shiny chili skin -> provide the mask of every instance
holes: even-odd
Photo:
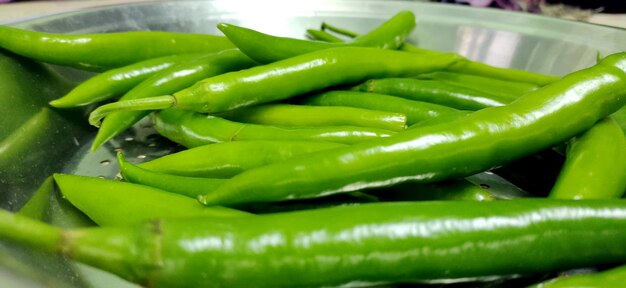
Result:
[[[317,151],[346,147],[346,144],[318,141],[289,141],[267,140],[250,140],[218,143],[200,146],[164,156],[138,165],[142,168],[154,171],[185,176],[217,178],[229,178],[246,170],[271,163],[280,161],[300,155]]]
[[[401,131],[405,129],[407,125],[407,115],[399,112],[391,111],[377,110],[375,106],[368,107],[371,109],[340,106],[321,106],[295,105],[276,103],[265,104],[233,110],[217,115],[223,118],[234,121],[246,123],[295,127],[334,126],[346,126],[369,127],[397,131]]]
[[[182,54],[178,55],[171,55],[145,60],[125,66],[109,70],[95,76],[81,83],[61,98],[51,101],[49,105],[59,108],[67,108],[87,105],[110,99],[124,94],[140,83],[158,72],[173,66],[202,56],[202,54]]]
[[[521,199],[509,201],[439,201],[376,203],[246,217],[225,218],[215,221],[200,218],[154,221],[134,226],[65,230],[0,210],[0,238],[61,255],[110,272],[130,281],[150,287],[245,287],[253,283],[255,287],[306,287],[337,286],[350,283],[380,283],[540,273],[626,261],[626,202],[613,200],[580,201],[543,199]]]
[[[528,71],[493,66],[465,58],[455,65],[448,67],[447,71],[473,75],[477,75],[500,80],[522,82],[543,86],[551,83],[559,79],[559,77],[541,74]],[[403,43],[399,48],[399,50],[422,54],[426,56],[433,56],[440,55],[442,52],[437,51],[414,46],[409,43]],[[327,29],[338,33],[342,35],[354,38],[359,36],[358,34],[348,30],[325,23],[322,24],[322,29]]]
[[[418,122],[440,116],[444,114],[460,111],[446,106],[425,102],[412,100],[383,94],[354,91],[335,90],[309,96],[303,99],[302,103],[307,105],[340,106],[358,107],[362,108],[396,112],[401,113],[406,115],[407,125],[412,125]]]
[[[402,11],[393,16],[381,25],[352,42],[348,43],[334,43],[304,40],[292,38],[274,36],[262,33],[246,28],[224,23],[218,24],[218,29],[223,32],[226,37],[247,55],[260,63],[270,63],[317,50],[337,47],[350,46],[377,47],[382,48],[395,49],[401,45],[405,39],[412,31],[415,26],[415,17],[413,13],[409,11]]]
[[[420,75],[420,78],[425,79],[437,80],[446,83],[457,86],[461,86],[490,95],[498,96],[506,100],[512,101],[525,94],[533,91],[539,88],[539,85],[521,82],[496,79],[468,74],[448,72],[441,71]]]
[[[169,55],[191,53],[207,53],[236,48],[226,37],[213,35],[154,31],[139,31],[93,34],[58,34],[24,30],[7,26],[0,26],[0,47],[25,57],[48,63],[74,67],[89,70],[101,71],[128,65],[144,60]]]
[[[99,225],[103,226],[114,225],[126,225],[154,219],[181,217],[202,217],[213,218],[236,217],[250,215],[248,213],[225,207],[206,207],[189,198],[162,190],[142,185],[92,177],[81,176],[66,174],[54,174],[54,180],[65,199],[88,216],[92,220]]]
[[[479,110],[487,107],[502,106],[512,101],[499,96],[486,94],[476,90],[435,80],[427,80],[411,78],[396,78],[388,77],[388,78],[368,80],[352,89],[367,92],[391,95],[412,100],[427,102],[441,105],[463,110]]]
[[[234,71],[255,66],[256,62],[253,61],[236,49],[231,49],[212,54],[207,54],[171,67],[160,72],[147,79],[136,86],[121,97],[120,100],[137,99],[158,95],[172,93],[191,86],[202,79],[227,72]],[[142,118],[150,113],[146,111],[123,111],[110,114],[105,118],[92,144],[92,150],[95,151],[99,146],[128,129]]]
[[[626,137],[617,123],[612,118],[607,117],[582,134],[573,138],[569,143],[564,164],[554,186],[549,195],[550,198],[567,199],[584,199],[621,198],[626,191]]]
[[[167,109],[154,114],[152,118],[154,126],[158,133],[167,138],[188,148],[214,143],[236,141],[263,140],[306,141],[321,141],[351,144],[382,137],[389,137],[397,132],[378,128],[351,126],[333,126],[299,127],[261,125],[235,122],[218,117],[190,111]]]
[[[121,152],[118,152],[117,157],[120,168],[120,172],[125,181],[152,187],[169,192],[186,196],[194,199],[199,195],[203,194],[216,188],[223,183],[226,179],[216,178],[195,177],[187,176],[183,176],[151,171],[128,162],[123,156]]]
[[[268,201],[287,199],[318,197],[324,195],[362,189],[368,187],[386,186],[400,182],[411,181],[432,182],[440,180],[467,176],[490,169],[559,144],[588,129],[601,119],[614,112],[626,103],[626,53],[617,53],[606,58],[595,66],[572,73],[558,81],[526,95],[508,105],[482,109],[457,120],[405,131],[392,137],[372,140],[347,147],[313,154],[308,157],[293,159],[249,170],[232,178],[214,191],[199,199],[207,205]],[[285,182],[278,179],[290,179]]]
[[[91,124],[97,126],[100,119],[110,112],[122,110],[156,110],[170,108],[184,109],[207,113],[221,112],[243,107],[285,99],[310,92],[341,84],[352,84],[372,78],[413,76],[442,69],[456,62],[459,57],[449,54],[433,57],[423,57],[417,54],[377,48],[353,47],[341,47],[320,50],[264,65],[244,70],[222,74],[203,80],[188,88],[167,96],[122,101],[101,106],[92,112],[89,119]]]
[[[377,197],[382,201],[418,201],[437,200],[460,201],[491,201],[497,199],[494,195],[479,186],[472,183],[464,179],[452,179],[434,183],[414,183],[412,182],[402,183],[392,186],[379,189],[369,190],[364,191]]]

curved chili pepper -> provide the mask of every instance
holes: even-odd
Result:
[[[64,96],[48,103],[52,106],[60,108],[67,108],[88,105],[115,97],[123,94],[129,91],[135,86],[158,72],[180,63],[189,61],[195,58],[202,56],[202,54],[183,54],[179,55],[171,55],[142,61],[122,67],[109,70],[95,76],[81,83]]]
[[[374,106],[370,109],[351,107],[329,106],[331,107],[319,106],[280,104],[266,104],[255,106],[242,108],[219,114],[217,115],[229,120],[240,122],[256,124],[285,126],[290,127],[309,126],[344,126],[367,127],[384,129],[394,131],[401,131],[405,129],[407,124],[407,115],[399,112],[391,112],[380,110],[375,110]]]
[[[620,127],[612,118],[608,117],[595,125],[587,131],[571,140],[568,147],[564,164],[554,186],[549,195],[550,198],[573,199],[620,198],[626,191],[626,137]]]
[[[139,167],[153,171],[185,176],[216,178],[228,178],[252,168],[284,160],[303,154],[348,146],[344,144],[319,141],[287,141],[265,140],[252,140],[246,141],[224,142],[200,146],[164,156],[138,165]]]
[[[48,33],[24,30],[7,26],[0,26],[0,47],[22,56],[48,63],[74,67],[83,69],[100,71],[129,65],[144,60],[173,54],[196,53],[207,53],[236,48],[226,37],[213,35],[154,31],[139,31],[95,34],[62,34]]]
[[[235,25],[223,23],[218,24],[218,29],[223,32],[226,37],[247,55],[251,58],[260,63],[270,63],[318,50],[338,47],[353,46],[374,47],[395,49],[401,45],[405,39],[412,31],[415,26],[415,17],[413,13],[409,11],[403,11],[398,13],[372,31],[362,36],[358,39],[350,43],[334,43],[304,40],[284,37],[273,36]]]
[[[280,100],[336,85],[356,83],[368,79],[380,77],[394,77],[411,76],[443,69],[457,61],[457,56],[444,54],[437,57],[424,57],[411,53],[375,48],[353,47],[341,47],[316,51],[269,64],[235,72],[228,73],[205,79],[189,88],[167,96],[122,101],[101,106],[90,114],[90,123],[97,126],[101,118],[114,111],[135,110],[159,110],[173,107],[207,113],[221,112],[247,106]]]
[[[321,141],[351,144],[372,139],[393,136],[396,132],[377,128],[348,126],[299,127],[259,125],[235,122],[218,117],[189,111],[166,109],[154,114],[152,118],[155,128],[159,134],[188,148],[219,142],[261,140],[306,141]]]
[[[559,144],[594,125],[597,121],[616,111],[626,103],[626,53],[618,53],[607,57],[595,66],[572,73],[552,84],[525,95],[509,105],[482,109],[458,120],[405,131],[392,137],[371,140],[348,147],[315,153],[307,157],[289,160],[249,170],[232,178],[214,191],[199,198],[203,204],[229,204],[250,202],[275,201],[284,199],[309,198],[372,187],[386,186],[396,183],[409,181],[432,182],[445,179],[463,177],[487,170]]]
[[[502,275],[542,273],[601,264],[614,264],[626,261],[626,202],[611,200],[584,200],[520,199],[511,201],[441,201],[377,203],[247,217],[226,218],[215,221],[205,218],[160,220],[128,227],[108,227],[74,230],[64,230],[2,210],[0,214],[0,238],[48,252],[60,254],[74,260],[108,271],[133,282],[152,287],[244,287],[253,283],[257,287],[306,287],[337,286],[354,282],[367,283],[406,282]]]
[[[302,103],[309,105],[319,105],[342,106],[356,107],[386,111],[398,112],[406,115],[407,125],[412,125],[418,122],[445,114],[459,111],[459,110],[445,106],[426,102],[418,101],[383,94],[352,91],[344,91],[338,90],[336,91],[330,91],[315,95],[310,96],[305,98]]]
[[[454,65],[447,68],[448,71],[474,75],[478,75],[491,78],[519,82],[524,82],[543,86],[551,83],[559,79],[559,77],[549,75],[545,75],[528,71],[492,66],[465,58]],[[408,43],[403,43],[399,49],[404,51],[423,54],[429,56],[436,56],[441,54],[442,52],[422,48],[414,46]],[[322,23],[322,29],[327,29],[352,38],[358,37],[358,34],[348,30],[331,25],[327,23]],[[242,46],[241,42],[238,46]]]
[[[62,174],[54,174],[54,179],[63,195],[67,200],[84,213],[92,220],[99,225],[104,226],[110,225],[115,226],[141,222],[154,219],[182,217],[195,217],[220,218],[245,216],[251,214],[241,211],[224,207],[206,207],[201,205],[193,199],[151,187],[136,184],[91,177]]]
[[[426,80],[411,78],[390,78],[376,79],[369,80],[353,88],[354,90],[391,95],[413,100],[433,103],[457,109],[466,110],[479,110],[487,107],[502,106],[508,104],[510,100],[499,96],[491,95],[471,89],[434,80]]]
[[[473,75],[467,74],[440,71],[421,75],[419,77],[423,79],[437,80],[446,83],[457,86],[461,86],[490,95],[496,96],[512,101],[523,95],[533,91],[539,88],[539,85],[521,82],[496,79]]]
[[[529,287],[530,288],[569,288],[576,287],[595,288],[618,287],[623,286],[626,281],[626,265],[622,265],[611,269],[600,272],[588,274],[580,274],[555,278]]]
[[[135,87],[120,98],[119,100],[138,99],[156,95],[171,93],[184,89],[205,78],[223,73],[248,68],[257,64],[238,50],[232,49],[213,54],[205,55],[196,59],[181,63],[152,76]],[[122,111],[108,115],[102,124],[92,144],[92,150],[94,151],[101,145],[119,134],[129,128],[144,117],[150,113],[146,111]]]

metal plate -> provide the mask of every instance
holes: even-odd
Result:
[[[604,55],[620,51],[626,46],[626,30],[504,11],[408,1],[228,1],[192,1],[158,2],[106,7],[45,17],[12,24],[17,27],[41,31],[67,33],[86,33],[137,30],[179,31],[217,34],[216,23],[227,22],[249,27],[271,34],[303,38],[305,29],[319,26],[322,20],[363,33],[373,28],[400,10],[411,10],[417,15],[418,25],[409,40],[419,46],[442,51],[454,51],[472,59],[494,65],[559,75],[592,65],[598,52]],[[86,126],[85,110],[61,111],[43,108],[49,100],[60,97],[74,85],[92,75],[85,72],[54,66],[41,65],[0,53],[0,68],[8,67],[9,71],[0,72],[0,208],[17,210],[47,176],[55,172],[63,172],[112,178],[117,172],[114,156],[115,150],[122,149],[132,162],[141,162],[168,153],[177,147],[155,135],[147,120],[140,123],[132,130],[112,141],[96,153],[87,151],[96,129]],[[79,287],[120,287],[123,282],[113,276],[58,259],[0,243],[0,282],[15,287],[27,287],[45,285]],[[65,79],[58,79],[57,73]],[[42,122],[47,125],[33,125]]]

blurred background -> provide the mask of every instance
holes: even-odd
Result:
[[[626,28],[626,1],[622,0],[499,0],[420,0],[422,1],[439,2],[454,5],[466,5],[478,8],[503,9],[528,13],[542,14],[547,16],[588,22],[605,25]],[[58,0],[54,1],[0,0],[0,23],[6,23],[39,16],[98,6],[150,1],[152,0],[113,0],[65,1]]]

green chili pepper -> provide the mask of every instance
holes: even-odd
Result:
[[[406,129],[416,129],[421,127],[435,125],[455,121],[467,116],[471,114],[473,111],[458,110],[454,112],[447,113],[428,119],[422,121],[412,125]]]
[[[401,113],[406,115],[407,125],[412,125],[418,122],[445,114],[460,111],[446,106],[425,102],[411,100],[399,97],[375,93],[370,93],[354,91],[344,91],[338,90],[336,91],[330,91],[308,97],[303,100],[303,103],[309,105],[322,105],[343,106],[358,107],[362,108],[396,112]]]
[[[496,67],[464,58],[462,61],[457,62],[457,64],[447,68],[448,71],[481,76],[497,79],[519,82],[524,82],[543,86],[551,83],[559,79],[559,77],[549,75],[545,75],[533,72],[508,68]],[[403,43],[398,50],[422,54],[426,56],[436,56],[441,54],[442,52],[422,48],[414,46],[408,43]],[[358,37],[358,34],[348,30],[333,26],[327,23],[323,23],[322,29],[327,29],[352,38]]]
[[[0,211],[0,238],[61,255],[108,271],[130,281],[153,287],[244,287],[253,283],[257,287],[304,287],[337,286],[354,282],[365,283],[403,282],[438,279],[453,279],[486,276],[540,273],[594,265],[613,264],[626,261],[626,202],[611,200],[584,201],[536,199],[477,202],[469,201],[455,201],[388,203],[377,203],[256,216],[227,218],[215,221],[206,218],[153,221],[135,226],[64,230],[5,211]]]
[[[140,31],[94,34],[60,34],[29,31],[6,26],[0,26],[0,47],[20,55],[40,61],[55,64],[75,67],[83,69],[101,71],[124,66],[148,59],[168,55],[190,53],[209,53],[234,48],[233,44],[225,37],[212,35],[169,32],[147,31]]]
[[[170,108],[193,110],[198,112],[213,113],[280,100],[336,85],[356,83],[370,78],[412,76],[442,69],[454,63],[458,58],[454,55],[443,55],[436,57],[422,57],[416,54],[376,48],[352,47],[342,47],[316,51],[269,64],[235,72],[228,73],[205,79],[189,88],[167,96],[122,101],[101,106],[90,114],[90,123],[97,126],[101,118],[114,111],[125,110],[154,110]]]
[[[390,112],[372,109],[368,109],[351,107],[328,107],[301,105],[279,104],[266,104],[257,106],[246,107],[230,111],[217,115],[226,119],[239,122],[258,124],[286,126],[290,127],[303,126],[346,126],[369,127],[397,131],[401,131],[405,129],[407,124],[407,115],[397,112]]]
[[[83,82],[77,86],[66,95],[49,103],[52,106],[60,108],[67,108],[87,105],[110,99],[114,97],[119,96],[129,91],[135,86],[151,76],[159,72],[182,62],[186,62],[199,57],[203,54],[183,54],[181,55],[171,55],[142,61],[122,67],[109,70],[93,77]]]
[[[574,287],[595,288],[619,287],[626,283],[626,265],[622,265],[611,269],[596,273],[588,274],[580,274],[556,278],[531,286],[531,288],[570,288]]]
[[[184,89],[205,78],[231,71],[243,69],[257,64],[251,60],[238,50],[232,49],[213,54],[207,55],[193,60],[181,63],[152,76],[141,83],[124,95],[120,100],[137,99],[174,92]],[[101,145],[119,134],[129,128],[150,113],[145,111],[122,111],[108,115],[102,124],[92,144],[92,150],[94,151]]]
[[[236,217],[248,215],[248,213],[224,207],[206,207],[201,205],[193,199],[154,188],[136,184],[91,177],[62,174],[54,174],[54,179],[64,197],[71,203],[99,225],[103,226],[112,225],[125,225],[153,219],[181,217],[200,217],[215,218]]]
[[[286,199],[309,198],[372,187],[386,186],[405,181],[433,182],[445,179],[463,177],[490,169],[559,144],[594,125],[597,121],[616,111],[626,103],[626,53],[618,53],[608,57],[595,66],[572,73],[557,82],[525,95],[509,105],[482,109],[455,121],[408,130],[391,137],[371,140],[348,147],[310,154],[310,157],[301,157],[249,170],[232,178],[214,191],[200,198],[201,203],[227,205],[237,203],[271,201]]]
[[[216,188],[223,183],[226,179],[212,178],[181,176],[151,171],[130,163],[123,157],[122,153],[118,152],[117,157],[118,163],[120,167],[120,171],[124,179],[128,182],[139,184],[190,197],[195,199],[199,195],[203,194]]]
[[[148,170],[184,176],[218,178],[228,178],[251,168],[288,159],[299,155],[318,151],[338,148],[348,146],[343,144],[319,141],[287,141],[265,140],[225,142],[201,146],[182,151],[139,164],[140,167]]]
[[[626,137],[620,127],[612,118],[608,117],[600,122],[584,133],[572,139],[569,144],[564,165],[549,196],[550,198],[573,199],[620,198],[626,191]]]
[[[477,110],[490,107],[506,105],[510,100],[499,96],[489,95],[472,89],[466,88],[435,80],[426,80],[410,78],[390,78],[369,80],[353,88],[354,90],[391,95],[413,100],[427,102],[441,105],[463,110]]]
[[[331,34],[324,32],[326,31],[311,29],[307,29],[306,31],[307,37],[308,37],[313,40],[335,43],[343,42],[343,40]]]
[[[417,183],[409,182],[371,191],[367,190],[366,192],[374,195],[382,201],[415,201],[438,200],[469,201],[491,201],[496,199],[496,197],[484,189],[464,179],[453,179],[434,183]]]
[[[302,127],[260,125],[234,122],[218,117],[189,111],[166,109],[152,115],[155,130],[161,135],[188,148],[221,142],[259,140],[308,141],[321,141],[351,144],[382,137],[389,137],[397,132],[377,128],[346,126]]]
[[[332,25],[326,22],[322,22],[321,26],[321,30],[323,31],[328,30],[334,32],[338,34],[352,38],[355,38],[359,36],[359,34],[350,30],[338,27],[339,26]]]
[[[436,80],[453,85],[461,86],[490,95],[498,96],[506,100],[512,101],[523,95],[533,91],[539,88],[539,85],[521,82],[496,79],[473,75],[467,74],[448,72],[434,72],[432,73],[424,74],[419,76],[420,78],[425,79]]]
[[[218,24],[218,28],[233,43],[244,53],[259,63],[271,63],[318,50],[330,48],[350,46],[362,46],[395,49],[401,45],[406,37],[410,34],[415,26],[415,17],[413,13],[409,11],[403,11],[398,13],[394,16],[375,29],[364,35],[360,38],[350,43],[331,43],[272,36],[242,27],[224,23]]]

